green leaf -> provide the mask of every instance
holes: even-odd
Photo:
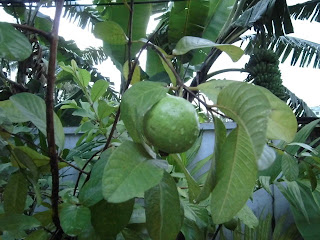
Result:
[[[67,203],[65,203],[61,205],[60,216],[60,220],[61,226],[64,232],[70,236],[75,236],[79,235],[88,224],[90,224],[91,214],[90,209],[86,207],[82,206],[79,206]]]
[[[229,85],[223,89],[220,93],[218,97],[218,108],[223,112],[229,117],[236,121],[239,127],[244,128],[250,139],[248,144],[254,147],[253,148],[256,160],[259,158],[262,152],[265,145],[266,137],[266,131],[268,122],[268,118],[271,111],[271,107],[269,103],[267,98],[263,95],[261,93],[257,87],[250,84],[240,82],[236,82]]]
[[[110,105],[104,100],[99,100],[98,103],[98,115],[100,119],[106,118],[107,117],[112,113],[113,113],[116,108],[116,107]]]
[[[146,219],[147,229],[149,234],[153,240],[160,240],[175,239],[179,233],[182,223],[179,197],[175,181],[173,179],[169,174],[165,172],[163,176],[162,181],[157,185],[149,190],[145,192],[145,199]]]
[[[184,36],[194,36],[199,37],[202,35],[204,28],[206,24],[209,11],[209,7],[210,1],[208,0],[190,0],[183,2],[175,2],[171,10],[169,15],[168,36],[169,45],[176,43],[180,39]]]
[[[261,92],[266,96],[271,106],[271,113],[269,116],[267,132],[267,138],[272,139],[283,140],[287,142],[291,142],[294,138],[297,130],[297,121],[295,115],[289,106],[284,102],[278,98],[268,90],[262,87],[258,87]]]
[[[163,169],[160,168],[154,165],[152,159],[145,151],[141,145],[128,141],[126,141],[119,146],[112,154],[104,170],[102,181],[102,190],[104,198],[109,202],[115,202],[113,203],[123,202],[135,197],[139,196],[152,187],[160,182],[163,174]]]
[[[39,230],[37,230],[33,232],[24,239],[26,240],[46,240],[50,239],[50,233],[45,230],[41,229]]]
[[[106,150],[101,154],[99,159],[97,163],[93,167],[89,181],[85,183],[85,184],[81,189],[79,195],[79,199],[82,204],[88,207],[90,207],[103,200],[102,189],[102,178],[104,169],[107,162],[109,158],[111,153],[110,150]]]
[[[237,216],[241,221],[243,223],[250,228],[254,228],[258,226],[259,222],[259,221],[251,209],[245,204],[243,208],[237,213]]]
[[[20,93],[10,97],[10,99],[26,118],[30,121],[46,136],[46,107],[45,103],[43,99],[33,94],[29,93]],[[54,112],[54,121],[55,139],[56,143],[61,150],[64,146],[64,141],[65,139],[63,127],[61,122],[57,115]]]
[[[180,155],[174,154],[173,157],[175,161],[180,168],[183,172],[186,178],[188,185],[189,194],[189,198],[190,202],[193,202],[197,197],[200,193],[201,190],[200,189],[199,185],[194,179],[184,165],[179,156]]]
[[[286,189],[281,183],[277,182],[275,182],[276,185],[281,192],[284,196],[294,208],[300,212],[304,217],[304,221],[310,222],[308,211],[304,203],[304,198],[303,200],[304,195],[302,194],[301,189],[298,184],[297,182],[293,181],[292,182],[286,181],[287,187]]]
[[[143,132],[143,119],[145,115],[152,107],[155,104],[160,100],[165,97],[167,92],[168,92],[168,88],[165,88],[161,83],[157,83],[145,81],[133,85],[130,89],[125,92],[122,98],[121,106],[122,119],[130,135],[134,141],[139,143],[143,142],[142,136]]]
[[[109,86],[109,82],[108,82],[104,80],[100,79],[101,80],[96,81],[92,87],[91,90],[91,98],[92,102],[94,102],[98,100],[106,91]]]
[[[261,171],[267,169],[273,164],[276,159],[277,156],[274,149],[270,147],[266,144],[264,147],[263,151],[258,161],[258,167],[259,171]]]
[[[14,155],[14,159],[18,161],[19,165],[21,164],[22,166],[28,168],[33,176],[33,179],[37,179],[38,177],[38,171],[37,167],[33,161],[32,158],[30,158],[28,154],[27,154],[22,150],[21,150],[18,148],[14,148],[13,151]]]
[[[3,198],[4,201],[3,206],[6,214],[11,214],[15,213],[20,214],[18,213],[23,213],[25,207],[25,203],[27,198],[28,187],[28,183],[25,177],[22,173],[18,172],[11,175],[11,176],[6,187],[4,191]]]
[[[301,129],[299,130],[294,139],[293,142],[302,142],[300,143],[306,142],[307,139],[313,130],[317,125],[320,121],[320,119],[313,121],[310,123],[306,125]],[[298,145],[288,145],[287,147],[286,145],[285,151],[289,153],[290,154],[295,155],[298,151],[300,148],[300,146]]]
[[[30,43],[28,39],[20,32],[14,28],[11,24],[2,22],[0,22],[0,58],[4,58],[11,61],[22,61],[26,59],[30,56],[32,52],[32,48]]]
[[[80,85],[82,88],[86,88],[88,85],[91,79],[91,75],[90,72],[85,69],[78,68],[76,72],[75,71],[75,76],[80,84]]]
[[[223,146],[219,159],[216,159],[216,181],[217,183],[211,194],[211,212],[214,223],[219,224],[229,221],[239,212],[251,195],[256,180],[257,170],[257,165],[252,144],[249,144],[251,138],[243,128],[239,126],[229,134]]]
[[[115,237],[128,223],[133,210],[134,198],[130,200],[122,203],[115,204],[107,202],[103,200],[91,207],[91,221],[94,228],[96,232],[100,235],[101,239],[105,239],[108,237]]]
[[[239,60],[242,56],[244,52],[241,48],[230,44],[217,44],[209,40],[197,37],[188,36],[184,36],[184,37],[180,39],[175,48],[172,52],[175,55],[182,55],[190,51],[190,50],[209,47],[213,47],[217,48],[222,51],[223,51],[228,54],[231,59],[235,62]]]
[[[50,160],[49,157],[46,156],[41,154],[30,148],[26,146],[17,146],[13,149],[16,149],[23,152],[31,159],[32,159],[33,163],[38,167],[43,166],[48,164]]]
[[[299,166],[297,160],[292,156],[286,153],[285,152],[282,156],[282,170],[284,175],[288,181],[293,181],[297,179],[299,174]]]
[[[222,89],[235,82],[236,81],[224,80],[212,80],[205,83],[198,85],[198,89],[202,92],[211,100],[215,103],[217,103],[218,96]]]
[[[117,45],[123,45],[127,43],[128,39],[124,31],[121,26],[117,23],[112,21],[104,21],[106,22],[102,22],[96,23],[93,32],[95,36],[96,37],[110,44]]]
[[[141,75],[140,73],[140,69],[139,65],[136,65],[134,70],[130,84],[132,85],[140,81]],[[123,66],[123,70],[122,72],[124,77],[127,82],[128,80],[129,70],[129,66],[128,61],[126,61]],[[130,65],[133,67],[133,64]]]
[[[227,136],[227,131],[225,126],[223,122],[218,118],[214,118],[215,136],[215,146],[214,153],[213,157],[211,161],[211,165],[204,185],[196,201],[197,202],[199,202],[208,198],[213,189],[216,184],[216,172],[215,174],[216,168],[216,163],[215,159],[219,159]]]
[[[4,100],[6,101],[0,101],[0,107],[4,112],[7,118],[13,123],[20,123],[29,121],[28,118],[25,117],[18,108],[16,108],[12,101],[8,100]]]
[[[27,230],[32,229],[36,227],[40,226],[40,222],[35,218],[31,216],[16,214],[9,214],[11,215],[6,215],[0,216],[0,231],[7,231],[14,232],[23,230]]]

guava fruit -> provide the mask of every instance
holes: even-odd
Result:
[[[167,95],[152,107],[146,114],[144,118],[144,135],[149,142],[159,150],[166,153],[179,153],[187,151],[195,142],[199,134],[199,120],[195,109],[192,104],[183,98]]]

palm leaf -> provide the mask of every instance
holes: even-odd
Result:
[[[314,113],[307,105],[303,100],[299,98],[293,93],[288,89],[285,87],[284,86],[285,90],[286,98],[287,103],[291,108],[297,117],[316,117],[316,115]]]
[[[311,0],[313,1],[309,1],[302,3],[290,6],[289,5],[289,10],[291,15],[294,19],[298,19],[303,20],[309,19],[311,21],[315,21],[320,22],[320,0]]]
[[[78,27],[80,27],[83,29],[87,27],[91,28],[94,24],[101,21],[99,16],[99,12],[96,10],[90,7],[80,8],[82,7],[66,7],[64,13],[63,17],[67,19],[71,22],[76,23]]]

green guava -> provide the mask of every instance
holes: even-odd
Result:
[[[238,222],[237,220],[233,218],[234,219],[232,219],[229,221],[222,224],[228,229],[232,231],[233,231],[237,228]]]
[[[159,150],[168,153],[179,153],[187,151],[195,142],[199,134],[199,123],[198,116],[195,109],[192,104],[183,98],[167,95],[168,96],[162,99],[149,110],[144,118],[144,135],[149,142]]]

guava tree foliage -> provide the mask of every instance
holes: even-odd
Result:
[[[1,50],[1,57],[8,61],[22,61],[30,57],[32,50],[30,40],[17,29],[27,30],[47,39],[50,50],[45,98],[27,91],[21,93],[11,92],[11,96],[0,102],[0,145],[1,149],[0,168],[0,231],[2,239],[155,239],[163,240],[215,238],[223,224],[229,228],[235,220],[253,229],[258,225],[258,219],[245,203],[261,185],[267,189],[279,174],[283,172],[281,180],[288,181],[289,191],[281,189],[293,204],[297,201],[297,216],[302,207],[305,218],[314,220],[302,202],[300,193],[311,184],[313,192],[317,193],[317,168],[319,155],[315,149],[303,143],[317,122],[296,135],[297,125],[296,119],[290,107],[266,89],[249,83],[227,80],[217,80],[206,81],[205,77],[194,86],[186,86],[184,77],[188,74],[185,63],[190,60],[190,51],[198,55],[194,60],[205,59],[197,78],[209,70],[213,56],[225,52],[234,62],[241,58],[244,50],[231,44],[233,40],[212,40],[196,31],[203,28],[195,22],[177,18],[169,18],[168,45],[170,52],[156,41],[157,35],[162,33],[161,28],[147,38],[145,33],[146,21],[151,13],[151,4],[134,5],[134,1],[102,9],[97,7],[97,11],[106,11],[95,25],[93,31],[95,35],[103,40],[105,52],[122,71],[123,83],[119,100],[110,94],[110,83],[104,79],[96,79],[97,75],[77,63],[78,59],[56,63],[58,50],[58,27],[64,1],[56,1],[56,15],[50,33],[38,28],[0,23],[0,35],[7,43]],[[204,15],[211,18],[198,20],[209,27],[219,27],[210,21],[220,22],[216,10],[225,18],[235,32],[240,31],[242,25],[233,25],[235,16],[253,21],[246,9],[256,10],[263,6],[270,10],[277,6],[286,6],[284,1],[274,1],[269,5],[261,1],[230,1],[234,6],[233,15],[229,15],[228,7],[217,1],[201,1]],[[203,119],[203,108],[207,111],[215,127],[215,144],[213,154],[192,166],[192,161],[201,147],[198,118]],[[71,118],[77,117],[81,119],[78,130],[82,134],[74,148],[66,150],[62,118],[63,112],[73,110]],[[70,98],[54,107],[55,82],[55,78],[70,82],[81,92],[81,98]],[[138,64],[139,57],[146,48],[151,57],[146,62],[163,69],[147,79]],[[187,16],[195,16],[199,1],[175,2],[170,12],[176,12],[175,17],[187,9]],[[62,181],[66,168],[72,168],[80,173],[76,181]],[[227,132],[223,119],[232,119],[238,125],[231,132]],[[211,168],[199,177],[199,171],[207,162]],[[10,88],[17,83],[4,77]],[[181,97],[192,96],[194,105]],[[307,226],[300,224],[299,231],[304,234]],[[310,205],[318,207],[316,199],[310,199]],[[205,49],[211,49],[212,54],[206,58]],[[199,92],[212,103],[198,96],[195,92]],[[274,13],[276,22],[284,20]],[[281,140],[280,145],[275,145],[272,140]],[[301,147],[307,150],[296,156]],[[207,30],[208,36],[215,31]],[[226,25],[221,24],[218,32]],[[278,152],[277,159],[274,149]]]

